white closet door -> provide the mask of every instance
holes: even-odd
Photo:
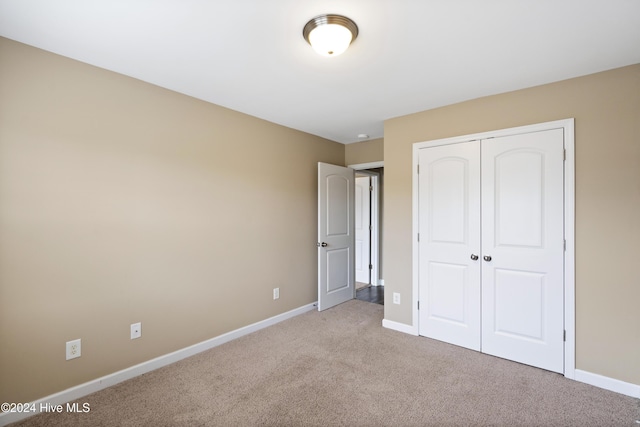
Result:
[[[563,129],[550,130],[486,140],[482,142],[482,351],[486,353],[557,372],[563,372],[564,350],[563,262],[564,240],[563,215]]]
[[[419,198],[420,232],[419,253],[420,260],[419,289],[421,302],[419,323],[421,335],[480,351],[480,318],[480,260],[476,259],[480,252],[480,148],[479,141],[470,142],[423,149],[419,151]]]
[[[370,252],[371,240],[370,236],[371,232],[370,226],[371,205],[370,177],[356,177],[355,182],[355,272],[356,282],[371,284],[370,275],[371,271],[370,267],[371,261]]]

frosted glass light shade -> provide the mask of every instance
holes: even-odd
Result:
[[[321,15],[314,18],[307,23],[303,30],[303,36],[316,52],[325,56],[336,56],[344,52],[349,46],[353,40],[357,37],[358,29],[355,23],[348,18],[340,15]]]
[[[316,27],[309,35],[309,42],[315,51],[320,54],[326,56],[336,56],[344,52],[349,46],[352,40],[352,34],[348,29],[340,25],[334,24],[329,24]]]

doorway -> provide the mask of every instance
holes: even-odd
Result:
[[[370,270],[367,286],[369,294],[366,298],[360,294],[365,301],[384,304],[384,282],[382,276],[381,242],[379,236],[381,235],[383,166],[382,162],[356,165],[345,167],[319,162],[318,169],[318,310],[321,311],[351,299],[358,298],[355,283],[355,236],[355,171],[365,171],[364,174],[371,177],[372,194],[370,198],[370,229],[368,250]]]
[[[355,238],[356,242],[355,251],[356,299],[384,305],[384,282],[382,278],[381,241],[383,183],[384,171],[382,162],[348,166],[356,171],[355,198]]]

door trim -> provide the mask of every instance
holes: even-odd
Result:
[[[355,251],[356,265],[354,269],[356,277],[356,289],[359,283],[366,283],[370,285],[372,280],[372,266],[374,262],[371,249],[372,249],[372,205],[373,193],[371,189],[372,185],[372,176],[358,172],[355,175],[355,203],[354,207],[356,219],[355,231],[356,237],[356,244]],[[366,248],[363,244],[358,244],[359,240],[367,244]],[[359,261],[362,264],[358,270]],[[361,223],[359,228],[358,226],[359,222]],[[363,194],[360,195],[361,190]]]
[[[346,166],[355,170],[363,170],[367,169],[380,168],[384,167],[384,161],[377,161],[379,162],[374,162],[355,164],[348,165]]]
[[[564,347],[564,376],[571,379],[575,379],[575,250],[575,153],[574,118],[560,120],[518,127],[414,143],[413,147],[412,174],[412,275],[412,334],[419,335],[419,313],[418,309],[419,293],[419,252],[418,237],[419,223],[418,200],[418,153],[420,149],[441,145],[445,145],[495,137],[528,133],[561,128],[564,133],[565,162],[564,167],[564,228],[566,247],[564,254],[564,322],[566,334],[566,339]]]
[[[371,281],[373,286],[383,286],[383,280],[380,273],[380,267],[382,264],[382,258],[383,254],[381,250],[381,229],[380,216],[382,208],[380,205],[380,192],[381,184],[380,173],[369,171],[367,169],[384,168],[384,161],[347,165],[351,168],[358,172],[372,176],[373,180],[372,184],[373,188],[372,199],[372,226],[371,247],[372,253],[371,255],[373,267],[371,275]]]
[[[372,189],[370,197],[371,197],[371,204],[370,208],[371,218],[370,223],[371,227],[370,242],[371,259],[370,260],[372,267],[370,275],[370,281],[372,286],[379,286],[379,275],[380,253],[379,249],[380,233],[379,213],[380,209],[379,200],[379,192],[380,174],[377,172],[373,172],[366,170],[358,170],[357,172],[361,174],[368,175],[371,179],[371,185]]]

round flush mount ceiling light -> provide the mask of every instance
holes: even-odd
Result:
[[[354,21],[342,15],[328,14],[317,16],[309,21],[303,28],[303,35],[305,39],[313,48],[318,53],[325,56],[336,56],[344,52],[356,38],[358,34],[358,28]]]

